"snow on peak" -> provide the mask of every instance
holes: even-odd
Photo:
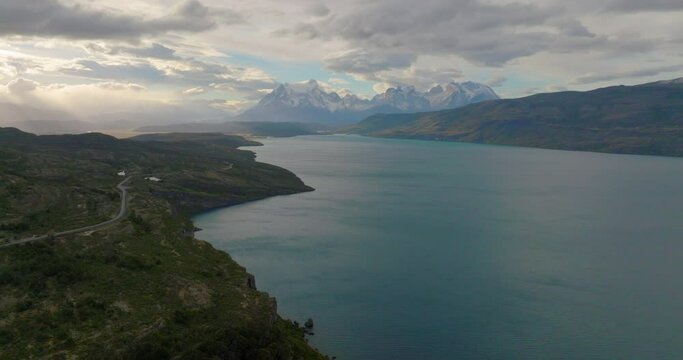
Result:
[[[452,82],[442,85],[437,85],[424,94],[431,106],[436,110],[455,108],[486,100],[499,99],[497,95],[489,86],[469,81],[461,83]]]
[[[347,90],[341,90],[341,95],[328,84],[312,79],[304,82],[282,84],[267,95],[252,109],[251,113],[277,113],[285,109],[290,112],[305,112],[316,111],[316,114],[329,114],[333,117],[351,117],[365,116],[378,112],[397,112],[402,113],[428,111],[456,108],[476,102],[499,98],[489,86],[469,81],[461,83],[452,82],[444,84],[439,84],[424,92],[416,90],[414,86],[398,86],[387,89],[384,93],[378,94],[369,100],[363,99]]]

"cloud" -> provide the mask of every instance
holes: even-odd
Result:
[[[324,19],[303,21],[275,32],[276,36],[310,41],[312,45],[335,43],[347,50],[345,55],[328,57],[323,60],[327,69],[344,73],[363,74],[386,70],[381,67],[408,68],[424,56],[439,57],[456,56],[477,67],[503,67],[516,64],[536,55],[549,54],[594,54],[598,56],[617,58],[666,46],[665,38],[643,37],[636,32],[610,32],[614,26],[608,27],[588,17],[602,13],[600,6],[588,2],[566,3],[551,1],[443,0],[423,0],[418,7],[413,0],[394,0],[390,1],[373,1],[336,10]],[[656,6],[674,6],[673,1],[655,0]],[[623,3],[630,0],[619,0]]]
[[[679,22],[682,0],[609,0],[601,1],[521,0],[350,0],[306,0],[285,2],[269,0],[236,1],[208,0],[132,0],[124,3],[101,0],[0,0],[0,85],[20,79],[42,83],[24,94],[25,100],[44,98],[79,111],[79,99],[90,97],[91,115],[105,101],[116,98],[118,107],[129,109],[123,98],[140,105],[140,97],[154,102],[189,105],[196,114],[201,106],[217,113],[242,108],[263,96],[280,81],[294,81],[321,75],[334,87],[346,87],[363,92],[399,85],[411,85],[423,90],[438,82],[472,80],[502,87],[507,96],[519,95],[528,87],[535,91],[555,90],[550,85],[571,85],[573,89],[586,90],[602,84],[624,83],[624,79],[652,80],[683,70],[675,65],[683,63],[683,22]],[[9,94],[9,86],[0,86],[0,95],[17,100],[23,96]],[[288,77],[279,80],[270,73]],[[506,82],[504,74],[516,80]]]
[[[491,87],[499,87],[503,85],[507,80],[506,76],[500,75],[496,75],[492,77],[487,81],[486,80],[486,85],[490,86]]]
[[[182,93],[183,95],[192,96],[202,94],[206,92],[206,89],[202,87],[195,87],[183,91]]]
[[[332,77],[328,79],[328,82],[335,85],[344,85],[348,84],[348,81],[340,78],[334,77]]]
[[[147,89],[139,84],[133,83],[127,82],[129,83],[114,82],[111,81],[107,82],[103,82],[97,83],[94,85],[102,89],[117,91],[122,91],[126,90],[135,91],[142,91]]]
[[[674,65],[670,66],[663,66],[648,68],[630,70],[607,73],[591,74],[582,76],[574,80],[573,83],[578,85],[615,80],[619,80],[627,78],[638,78],[654,76],[666,73],[683,72],[683,65]]]
[[[407,67],[416,60],[417,55],[408,53],[372,53],[362,50],[353,50],[345,53],[332,56],[324,59],[325,67],[330,70],[342,73],[349,73],[359,75],[369,75],[381,71],[388,70],[394,68],[402,68]]]
[[[148,62],[129,63],[125,62],[103,62],[92,59],[80,59],[69,63],[61,67],[59,71],[64,74],[94,79],[112,79],[116,80],[147,81],[161,81],[166,78],[166,73]]]
[[[39,85],[38,83],[34,81],[22,78],[18,78],[11,81],[7,84],[8,91],[12,94],[18,95],[22,95],[33,91],[37,89]]]
[[[330,14],[330,10],[325,4],[321,3],[317,3],[310,6],[306,9],[306,12],[311,15],[317,17],[322,17],[326,16]]]
[[[374,75],[374,79],[382,83],[381,88],[388,84],[390,87],[401,86],[413,86],[419,89],[424,90],[428,89],[437,84],[443,84],[461,79],[464,73],[461,70],[453,68],[436,66],[427,68],[422,67],[419,65],[413,65],[406,69],[397,69],[378,73]]]
[[[47,62],[25,57],[8,56],[4,58],[0,55],[0,73],[4,74],[8,77],[19,77],[29,73],[42,71]]]
[[[257,68],[250,67],[232,66],[193,59],[187,59],[183,61],[168,65],[166,69],[169,79],[186,83],[207,86],[217,90],[243,92],[254,92],[266,88],[273,89],[276,85],[276,81],[263,71]]]
[[[548,92],[562,92],[570,90],[566,87],[561,85],[549,85],[551,86],[547,86],[545,90]]]
[[[232,100],[218,99],[208,100],[208,106],[214,109],[225,111],[229,113],[235,114],[240,112],[244,110],[254,103],[250,101],[240,100]]]
[[[18,96],[23,96],[30,93],[35,94],[38,98],[34,98],[30,101],[36,101],[40,98],[48,98],[60,93],[69,92],[82,89],[87,89],[87,91],[98,91],[102,90],[107,92],[111,91],[120,92],[137,92],[147,90],[143,85],[130,82],[120,82],[112,81],[98,82],[87,84],[75,85],[71,85],[59,83],[41,84],[33,80],[22,78],[17,78],[7,83],[6,88],[10,94]]]
[[[149,46],[138,47],[122,46],[111,46],[104,44],[90,43],[85,46],[85,49],[89,52],[95,54],[102,53],[110,55],[117,55],[121,54],[144,58],[168,59],[179,59],[175,54],[176,50],[170,48],[158,43],[154,43]]]
[[[265,88],[272,89],[277,85],[274,79],[259,69],[246,67],[232,66],[192,59],[180,59],[168,62],[159,63],[144,60],[132,62],[100,61],[93,59],[81,59],[70,63],[60,68],[61,72],[68,75],[77,76],[93,79],[107,79],[119,81],[143,81],[170,86],[190,86],[194,88],[209,87],[214,90],[251,94]]]
[[[293,35],[308,39],[340,39],[355,47],[384,59],[396,54],[457,54],[475,63],[492,66],[499,66],[513,59],[530,55],[549,48],[557,41],[559,30],[562,37],[585,36],[591,33],[577,21],[559,21],[562,13],[558,7],[542,7],[520,3],[497,4],[472,0],[449,1],[441,0],[426,0],[418,6],[407,0],[398,0],[387,2],[373,2],[366,6],[358,6],[347,13],[324,20],[300,24],[279,34],[284,36]]]
[[[614,0],[608,3],[607,9],[608,11],[621,12],[630,12],[653,11],[683,11],[683,1],[677,0]]]
[[[168,32],[200,32],[215,28],[217,24],[211,13],[210,9],[197,0],[187,0],[179,4],[168,13],[160,17],[149,19],[133,15],[102,10],[83,4],[66,5],[59,0],[3,0],[0,4],[0,36],[15,35],[27,36],[60,37],[75,39],[136,39],[146,35],[156,35]]]

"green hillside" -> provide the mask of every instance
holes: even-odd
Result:
[[[229,121],[220,123],[192,123],[149,126],[141,127],[135,130],[139,132],[171,132],[194,133],[206,133],[208,132],[228,134],[234,134],[263,137],[290,137],[294,136],[315,134],[324,131],[329,130],[329,128],[320,124],[308,123],[286,122],[246,121]]]
[[[435,112],[411,114],[378,114],[342,131],[373,136],[438,140],[535,147],[543,148],[618,153],[683,156],[683,79],[634,86],[616,86],[585,92],[565,92],[540,94],[518,99],[494,100],[471,105],[458,109]]]
[[[120,201],[116,186],[122,178],[116,174],[122,169],[133,177],[130,183],[130,211],[126,219],[104,230],[8,247],[0,247],[0,359],[320,359],[325,358],[307,344],[302,329],[277,315],[275,300],[255,288],[253,278],[227,254],[194,237],[195,228],[189,218],[191,214],[214,207],[240,203],[269,196],[310,191],[295,175],[281,168],[256,162],[252,153],[221,145],[197,142],[168,142],[120,140],[100,134],[53,136],[36,136],[8,128],[0,128],[0,243],[33,235],[57,232],[110,219],[117,213]],[[152,175],[163,180],[155,183],[144,178]]]
[[[244,146],[261,146],[262,144],[258,142],[245,139],[241,136],[233,135],[225,135],[221,133],[210,132],[208,133],[156,133],[139,135],[129,138],[130,140],[143,141],[176,142],[196,142],[217,145],[224,145],[232,148],[236,148]]]

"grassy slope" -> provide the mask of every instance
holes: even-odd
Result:
[[[28,224],[20,227],[6,227],[0,236],[15,236],[61,230],[112,216],[117,211],[118,195],[113,189],[121,179],[113,174],[121,168],[136,172],[157,174],[165,180],[157,185],[136,176],[132,182],[131,214],[128,219],[106,230],[27,245],[0,249],[0,359],[36,358],[129,359],[169,358],[173,356],[185,359],[322,359],[321,355],[307,345],[301,330],[277,316],[274,300],[251,287],[250,275],[226,254],[193,237],[193,226],[187,215],[209,207],[310,190],[286,170],[255,162],[251,153],[209,144],[170,144],[121,141],[100,135],[37,137],[7,129],[0,129],[0,224]]]
[[[381,114],[373,116],[346,130],[353,133],[377,136],[443,140],[537,147],[545,148],[624,153],[683,156],[683,81],[666,82],[627,87],[623,86],[600,89],[588,92],[566,92],[536,95],[519,99],[489,101],[453,110],[403,115]]]
[[[320,124],[306,123],[280,122],[246,121],[230,121],[222,123],[200,123],[178,124],[142,127],[135,130],[141,132],[184,132],[188,133],[207,132],[216,132],[228,134],[235,134],[255,136],[289,137],[293,136],[314,134],[320,131],[329,129],[325,126]]]
[[[235,135],[227,135],[213,132],[215,133],[164,133],[144,134],[129,138],[130,140],[143,141],[178,142],[195,142],[208,143],[216,145],[224,145],[232,148],[236,148],[244,146],[260,146],[261,144],[255,141],[251,141]]]

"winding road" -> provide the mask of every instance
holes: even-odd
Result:
[[[126,184],[132,177],[132,176],[125,179],[117,185],[117,189],[121,192],[121,205],[118,214],[113,218],[104,222],[80,228],[49,234],[16,240],[4,244],[0,244],[0,248],[7,247],[15,245],[28,243],[47,239],[48,237],[52,236],[56,237],[66,235],[70,235],[84,232],[101,230],[121,220],[126,217],[128,210],[128,193]]]

